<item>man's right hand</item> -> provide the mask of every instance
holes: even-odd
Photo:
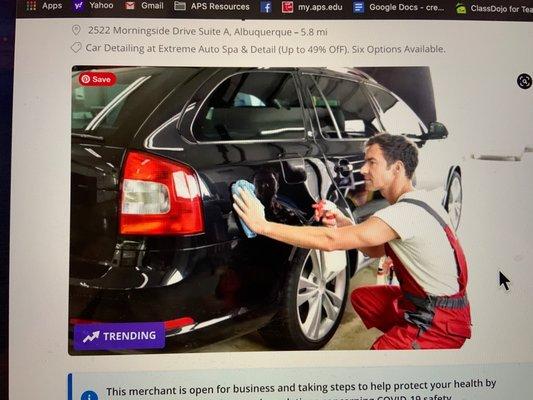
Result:
[[[334,211],[337,211],[335,204],[326,200],[321,200],[311,206],[314,208],[314,218],[317,222],[322,220],[323,224],[328,226],[332,225],[336,225],[335,220],[335,216]],[[332,220],[330,224],[325,223],[326,220]]]
[[[336,208],[330,209],[326,206],[326,202],[322,200],[322,201],[312,206],[315,210],[315,221],[321,221],[324,226],[329,227],[339,227],[351,225],[354,223],[341,212]]]
[[[324,226],[331,227],[337,227],[337,221],[335,213],[331,211],[326,211],[323,216],[322,215],[321,221]]]
[[[337,209],[332,211],[327,211],[322,219],[322,225],[330,227],[340,227],[352,225],[354,224],[351,219],[345,216],[340,210]]]

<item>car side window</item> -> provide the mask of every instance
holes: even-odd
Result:
[[[303,112],[293,77],[290,73],[274,72],[248,72],[234,75],[228,78],[219,85],[205,102],[197,116],[193,125],[193,134],[198,141],[222,141],[303,139],[305,131],[303,116]]]
[[[346,139],[367,138],[372,136],[380,130],[377,122],[377,118],[369,99],[366,95],[362,84],[352,81],[322,76],[314,76],[314,83],[309,89],[310,94],[313,105],[323,137],[331,139]]]
[[[379,105],[380,111],[380,119],[385,131],[391,134],[403,134],[420,135],[426,131],[425,127],[418,117],[410,108],[406,103],[389,92],[371,84],[367,85],[369,91]]]

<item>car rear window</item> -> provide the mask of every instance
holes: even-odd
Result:
[[[73,134],[96,135],[104,138],[113,134],[122,124],[136,120],[142,121],[153,109],[158,102],[174,87],[176,83],[186,79],[194,73],[197,69],[189,68],[137,68],[126,67],[108,69],[104,71],[113,73],[116,77],[116,83],[111,86],[83,86],[79,81],[78,77],[81,71],[74,71],[72,75],[71,112],[71,130]]]
[[[305,131],[303,117],[303,113],[293,77],[290,73],[274,72],[248,72],[234,75],[223,81],[214,91],[205,102],[197,117],[193,126],[193,133],[198,141],[228,141],[302,139]]]

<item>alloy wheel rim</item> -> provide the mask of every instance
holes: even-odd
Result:
[[[308,339],[318,341],[325,337],[331,330],[340,317],[347,280],[346,276],[345,269],[338,269],[328,268],[325,262],[324,252],[316,250],[311,250],[308,255],[304,263],[299,279],[297,298],[297,304],[298,318],[301,331]]]

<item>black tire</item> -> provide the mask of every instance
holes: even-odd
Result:
[[[343,252],[339,252],[325,253],[313,250],[298,249],[290,265],[285,289],[282,295],[280,311],[267,326],[261,329],[260,333],[267,343],[274,348],[288,350],[314,350],[322,348],[334,335],[342,318],[347,300],[350,278],[347,255]],[[334,269],[324,270],[323,275],[336,276],[326,283],[327,277],[320,282],[316,282],[316,295],[311,296],[315,289],[311,282],[318,279],[315,275],[317,258],[320,258],[320,264],[326,264],[323,259],[332,257],[332,253],[335,261]],[[341,262],[337,262],[343,254],[345,263],[341,271]],[[306,296],[310,296],[308,300],[303,301]],[[328,314],[332,317],[335,313],[335,318],[328,318]],[[312,323],[316,321],[317,327]],[[316,297],[316,302],[311,301]],[[313,319],[312,316],[320,316]],[[309,322],[307,318],[312,318]]]
[[[447,190],[445,208],[449,215],[452,226],[454,230],[457,230],[459,226],[462,212],[462,200],[463,196],[462,181],[460,173],[455,169],[450,178]]]

